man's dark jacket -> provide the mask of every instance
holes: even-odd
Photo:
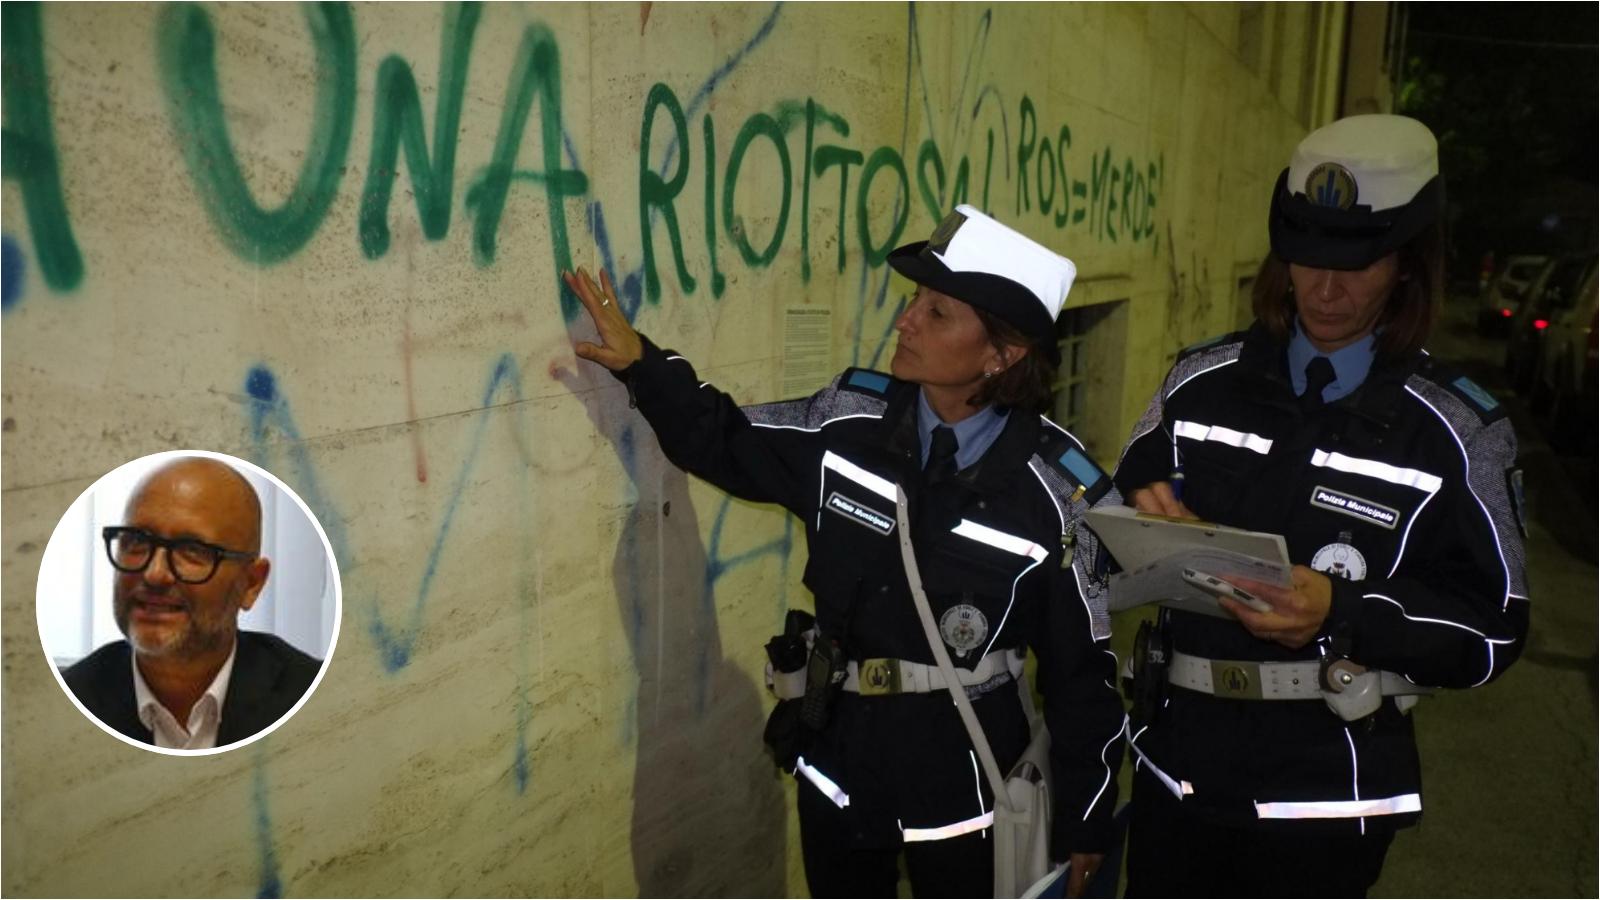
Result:
[[[222,710],[216,745],[220,747],[244,740],[272,725],[291,710],[313,683],[322,663],[272,634],[240,630],[237,651]],[[63,672],[67,686],[84,706],[103,723],[125,735],[145,743],[154,744],[153,734],[140,720],[136,703],[128,641],[120,640],[101,647]]]

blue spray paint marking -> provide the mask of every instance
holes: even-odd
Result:
[[[257,744],[252,795],[252,801],[255,808],[255,829],[260,868],[257,898],[280,898],[283,894],[283,887],[272,836],[272,826],[269,810],[265,766],[267,740]]]
[[[286,471],[292,473],[297,491],[321,524],[331,544],[341,572],[350,571],[355,565],[342,519],[321,486],[307,448],[279,391],[275,374],[263,364],[251,368],[246,376],[245,389],[250,399],[249,420],[252,445],[252,460],[282,477]],[[278,429],[288,441],[289,469],[268,465],[270,450],[268,441],[270,428]]]
[[[715,616],[714,594],[716,582],[740,566],[756,562],[769,556],[776,556],[782,562],[776,601],[776,630],[781,630],[783,617],[787,609],[787,574],[794,543],[793,531],[794,517],[785,512],[783,536],[737,554],[723,557],[721,545],[723,529],[735,498],[724,495],[714,520],[707,552],[708,559],[705,576],[704,605],[709,615]],[[702,687],[697,700],[697,711],[703,712],[707,701],[705,686],[709,678],[701,680]],[[708,664],[709,660],[702,660],[702,665]]]
[[[16,242],[10,235],[0,236],[0,311],[8,311],[21,299],[24,277],[25,259]]]
[[[347,575],[357,567],[341,514],[321,486],[307,448],[274,373],[266,365],[256,365],[248,371],[244,386],[250,398],[249,414],[253,461],[283,476],[287,474],[326,531],[342,573]],[[478,420],[469,447],[451,493],[407,621],[399,628],[384,622],[376,598],[369,598],[363,604],[369,616],[368,629],[385,670],[392,674],[408,665],[420,634],[426,603],[470,473],[475,469],[495,397],[502,389],[511,393],[508,409],[521,429],[521,375],[512,355],[499,356],[481,397]],[[518,732],[513,767],[519,793],[525,793],[529,778],[526,735],[532,712],[527,698],[531,681],[524,657],[519,669]],[[273,452],[269,439],[274,428],[286,438],[290,467],[275,467],[268,464]],[[523,572],[523,597],[518,612],[526,625],[526,606],[534,594],[527,572]],[[518,469],[526,483],[526,469]]]

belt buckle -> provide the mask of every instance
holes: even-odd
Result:
[[[859,693],[863,696],[883,696],[901,693],[901,677],[898,659],[888,658],[876,658],[861,661],[859,668]]]
[[[1210,660],[1213,695],[1222,698],[1259,700],[1263,698],[1260,665],[1253,662],[1233,660]]]

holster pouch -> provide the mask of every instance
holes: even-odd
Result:
[[[1159,624],[1146,621],[1141,624],[1136,634],[1131,657],[1132,677],[1124,680],[1124,693],[1131,703],[1130,718],[1133,723],[1145,724],[1150,722],[1165,700],[1168,682],[1168,669],[1171,657],[1170,639]]]
[[[810,649],[816,634],[814,616],[802,610],[791,610],[786,614],[784,633],[773,637],[765,646],[768,657],[768,685],[779,699],[765,726],[763,740],[773,754],[775,763],[786,771],[793,771],[802,748],[801,720],[803,689],[792,688],[793,682],[804,678],[810,655]]]
[[[775,764],[786,772],[793,772],[804,748],[800,723],[801,700],[779,700],[769,717],[763,731],[763,740],[773,756]]]

